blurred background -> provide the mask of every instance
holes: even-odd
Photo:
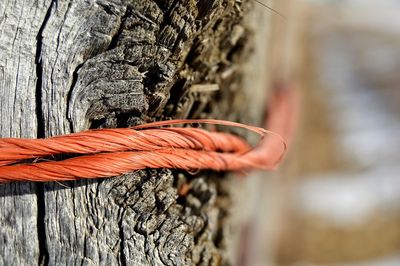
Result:
[[[289,0],[272,6],[287,16],[284,21],[276,15],[276,35],[284,39],[278,47],[286,46],[279,57],[283,65],[279,69],[286,79],[297,81],[303,95],[303,100],[298,130],[287,160],[276,175],[266,179],[264,204],[265,214],[262,219],[267,227],[264,233],[268,240],[263,246],[262,257],[253,264],[270,265],[400,265],[400,59],[400,1],[337,0],[323,1]]]

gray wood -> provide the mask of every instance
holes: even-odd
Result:
[[[0,4],[0,45],[1,137],[45,137],[79,131],[94,127],[111,127],[132,125],[152,120],[179,117],[214,117],[247,122],[253,118],[243,115],[246,108],[243,104],[250,95],[241,89],[242,74],[241,65],[249,53],[251,31],[241,24],[252,3],[232,0],[170,0],[160,1],[150,0],[22,1],[2,0]],[[230,258],[226,255],[230,199],[228,186],[221,182],[221,174],[205,173],[194,175],[167,170],[146,170],[126,174],[112,179],[40,184],[21,183],[0,185],[0,265],[46,264],[55,265],[193,265],[216,265],[228,263]],[[178,189],[183,183],[188,183],[191,189],[186,196],[178,196]]]
[[[36,137],[38,126],[36,92],[38,82],[36,64],[38,52],[37,37],[50,4],[45,1],[28,2],[23,0],[15,1],[0,1],[0,121],[0,137]],[[39,262],[40,252],[40,246],[38,220],[40,216],[38,205],[40,201],[38,199],[39,190],[37,185],[28,183],[20,183],[0,185],[0,265],[25,265]]]

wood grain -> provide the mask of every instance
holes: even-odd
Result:
[[[256,117],[243,115],[247,107],[242,104],[255,95],[243,92],[241,64],[251,52],[251,32],[242,22],[251,7],[252,2],[193,0],[148,0],[26,1],[0,2],[0,45],[1,137],[46,137],[100,127],[122,127],[159,119],[194,117],[226,118],[247,123]],[[40,184],[20,183],[0,186],[0,265],[42,264],[49,265],[217,265],[228,263],[230,259],[226,253],[228,234],[230,199],[228,186],[219,180],[222,174],[202,173],[194,175],[167,170],[150,170],[136,172],[106,180]],[[191,92],[190,87],[210,83],[219,90]],[[179,196],[177,190],[184,184],[189,184],[190,189],[186,197]]]

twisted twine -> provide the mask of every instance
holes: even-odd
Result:
[[[270,170],[275,169],[281,160],[286,150],[286,141],[292,133],[294,121],[296,105],[294,94],[288,90],[281,90],[273,96],[273,100],[270,105],[267,126],[271,131],[258,127],[250,126],[228,121],[204,119],[188,120],[175,120],[156,122],[128,128],[90,130],[82,132],[42,139],[28,139],[6,138],[0,139],[0,182],[23,181],[33,181],[38,182],[76,180],[84,178],[102,178],[114,176],[131,171],[149,168],[171,168],[187,170],[210,169],[219,171],[256,169]],[[235,135],[221,132],[211,132],[203,129],[190,127],[179,127],[157,128],[156,127],[194,123],[220,125],[243,128],[259,134],[262,138],[258,145],[253,148],[243,139]],[[62,154],[74,155],[75,157],[57,161],[51,160],[54,156]]]

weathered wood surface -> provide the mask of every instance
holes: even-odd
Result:
[[[153,120],[183,117],[216,117],[234,120],[249,120],[244,114],[246,98],[251,94],[243,92],[241,85],[242,73],[241,64],[250,52],[251,32],[242,22],[252,3],[229,0],[163,0],[131,0],[43,1],[0,1],[0,137],[42,137],[68,133],[96,127],[114,127],[131,125]],[[70,265],[213,265],[229,263],[229,258],[225,254],[227,243],[227,217],[230,203],[228,190],[217,174],[203,173],[193,176],[169,170],[150,170],[131,173],[113,179],[59,183],[37,184],[24,183],[0,185],[0,265],[25,265],[29,264]],[[194,84],[216,84],[220,90],[216,92],[190,91]],[[188,183],[191,189],[185,197],[179,196],[177,191],[183,183]]]
[[[33,2],[26,4],[24,0],[18,1],[0,1],[0,121],[0,131],[1,137],[37,137],[38,126],[36,94],[38,81],[37,74],[37,36],[50,5],[44,1]],[[39,261],[41,244],[39,240],[42,229],[40,226],[43,213],[37,206],[43,202],[43,198],[39,200],[40,196],[39,185],[26,183],[24,184],[9,184],[0,186],[0,265],[26,265],[30,263]]]

